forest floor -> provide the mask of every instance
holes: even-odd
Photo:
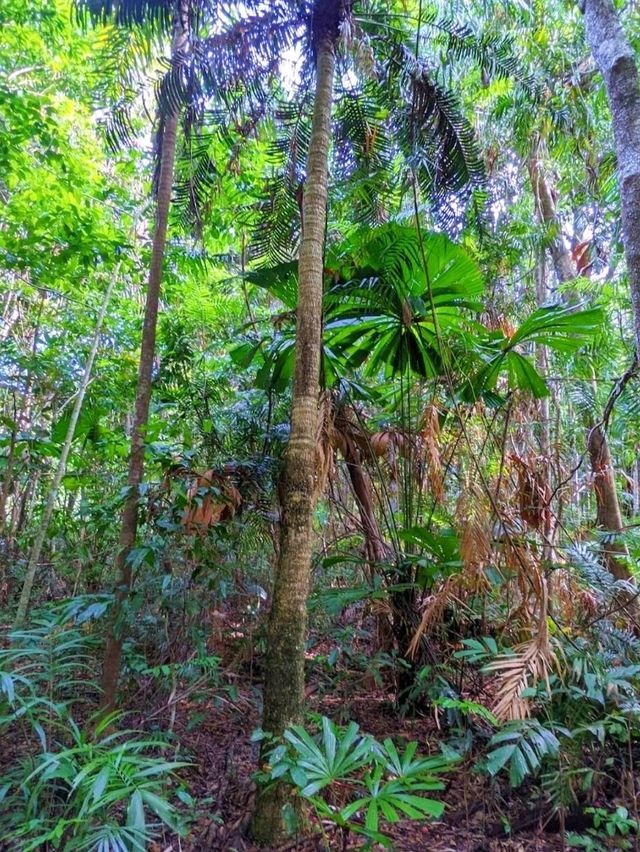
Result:
[[[201,817],[179,848],[185,852],[207,852],[212,849],[230,852],[257,852],[257,848],[246,839],[246,832],[256,790],[251,779],[257,765],[258,745],[250,741],[252,731],[260,725],[254,699],[247,694],[234,703],[218,707],[188,704],[180,706],[176,715],[175,732],[194,764],[189,774],[190,793],[200,802],[211,801],[211,816]],[[422,849],[437,852],[481,852],[535,850],[559,850],[565,848],[560,835],[545,829],[527,807],[526,794],[521,794],[505,804],[505,797],[483,777],[473,773],[467,764],[449,776],[442,797],[448,805],[442,822],[428,823],[407,820],[386,828],[396,852],[417,852]],[[383,691],[370,691],[349,700],[349,716],[359,723],[362,729],[380,739],[390,735],[419,741],[423,753],[437,751],[438,729],[435,718],[399,719],[391,713],[388,698]],[[324,840],[318,835],[274,848],[269,852],[312,852],[361,848],[365,842],[354,835],[344,846],[342,836],[327,833]],[[330,716],[340,698],[324,697],[312,709]],[[501,815],[517,827],[512,836],[506,836]],[[190,728],[189,719],[195,713],[204,714],[196,726]]]

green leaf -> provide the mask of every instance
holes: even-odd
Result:
[[[305,772],[302,768],[298,766],[293,766],[290,771],[291,777],[294,782],[298,787],[303,788],[307,785],[307,776]]]
[[[529,773],[529,768],[521,749],[521,742],[518,747],[515,747],[510,760],[509,767],[510,782],[513,787],[518,787]]]
[[[510,347],[526,341],[530,341],[553,348],[560,352],[569,353],[574,352],[593,339],[600,330],[604,320],[603,311],[599,308],[581,310],[573,306],[561,305],[542,306],[534,312],[520,326],[508,342]]]
[[[140,836],[146,835],[146,824],[143,799],[140,791],[136,790],[132,795],[129,801],[127,812],[127,826],[134,829]]]
[[[488,772],[492,775],[494,775],[502,769],[510,759],[516,749],[516,745],[514,744],[502,746],[492,751],[487,757],[486,766]]]
[[[365,815],[365,828],[369,831],[377,832],[379,823],[379,819],[378,806],[377,802],[374,800],[370,802]]]

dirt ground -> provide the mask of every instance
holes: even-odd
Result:
[[[258,745],[251,742],[251,734],[260,722],[254,701],[240,697],[237,704],[208,709],[185,704],[178,709],[175,732],[195,764],[189,772],[190,791],[195,798],[211,802],[211,815],[199,818],[188,838],[183,838],[179,848],[184,852],[206,852],[211,849],[232,852],[257,852],[258,848],[245,837],[255,793],[251,777],[256,767]],[[442,821],[431,823],[407,820],[386,829],[396,852],[453,852],[521,852],[525,850],[559,850],[564,848],[560,835],[545,831],[538,818],[528,813],[522,797],[513,800],[507,809],[498,789],[485,778],[472,772],[467,765],[448,776],[446,788],[441,795],[448,805]],[[380,738],[393,734],[420,742],[422,752],[436,751],[437,725],[433,717],[399,720],[385,708],[385,696],[373,692],[350,701],[349,716],[358,722],[363,730]],[[345,840],[326,826],[324,837],[319,826],[318,835],[271,848],[270,852],[358,849],[365,844],[361,837]],[[313,709],[332,716],[332,698],[325,698]],[[523,828],[510,837],[505,835],[503,818]],[[193,712],[205,715],[190,731],[188,723]]]

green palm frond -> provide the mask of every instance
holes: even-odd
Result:
[[[523,346],[533,343],[544,345],[563,353],[574,353],[591,341],[601,328],[603,314],[600,308],[579,309],[574,306],[558,305],[547,305],[539,308],[530,315],[512,335],[508,336],[499,329],[478,337],[471,343],[483,364],[473,377],[466,382],[461,392],[464,399],[468,401],[475,400],[487,392],[493,393],[500,377],[506,373],[509,388],[527,391],[537,398],[545,397],[549,392],[547,385],[523,350]]]
[[[470,59],[477,63],[489,77],[510,78],[519,82],[529,91],[534,91],[534,82],[531,76],[524,73],[522,64],[518,58],[512,36],[495,36],[487,32],[483,33],[477,32],[469,23],[460,23],[453,19],[440,17],[436,9],[426,12],[423,16],[422,25],[441,34],[447,51],[454,59]]]
[[[181,142],[176,158],[173,198],[179,217],[184,224],[193,226],[199,231],[215,188],[219,183],[221,175],[216,159],[218,134],[214,131],[202,130],[197,124],[193,129],[186,133]]]
[[[265,182],[260,200],[254,208],[254,222],[251,248],[252,256],[270,266],[286,262],[297,256],[301,227],[301,209],[306,163],[310,139],[310,122],[311,98],[309,92],[303,92],[301,96],[288,102],[280,100],[274,114],[275,137],[267,149],[267,156],[270,172]]]
[[[295,185],[290,176],[280,174],[268,181],[264,188],[264,200],[259,202],[256,208],[257,222],[252,241],[252,257],[272,263],[285,263],[296,257],[300,234],[300,210],[296,195],[302,191],[302,184]]]
[[[421,246],[413,228],[391,223],[375,229],[359,232],[328,255],[327,263],[336,269],[337,280],[327,294],[326,342],[330,351],[342,354],[352,369],[365,364],[368,374],[376,374],[381,368],[390,373],[402,372],[407,368],[424,377],[441,375],[442,367],[439,333],[446,332],[464,321],[464,311],[479,308],[477,300],[484,287],[479,269],[469,256],[443,234],[424,234],[424,245],[427,267],[425,271]],[[437,315],[438,330],[434,323],[434,311]]]
[[[89,23],[101,24],[113,21],[117,27],[131,28],[135,27],[148,28],[164,34],[170,30],[173,15],[175,7],[175,0],[76,0],[75,6],[78,19],[84,26]]]
[[[484,186],[485,173],[472,127],[464,116],[455,95],[441,87],[425,67],[415,66],[414,70],[405,75],[404,84],[407,88],[408,95],[404,101],[405,107],[400,113],[398,125],[402,144],[409,159],[413,161],[414,168],[423,192],[439,206],[445,205],[447,194],[460,193],[466,200],[472,187]]]
[[[158,137],[161,137],[164,117],[178,113],[182,117],[183,143],[178,155],[175,200],[185,221],[198,226],[217,179],[217,165],[207,142],[208,134],[220,131],[222,139],[227,126],[233,126],[238,136],[248,136],[271,107],[275,80],[279,74],[282,57],[298,37],[304,10],[286,0],[264,4],[255,0],[239,3],[220,4],[217,0],[185,0],[188,23],[188,44],[181,52],[167,57],[169,38],[178,8],[186,8],[173,0],[75,0],[76,13],[83,24],[103,27],[97,69],[98,94],[105,113],[103,122],[108,142],[113,149],[132,144],[135,139],[135,123],[132,117],[140,109],[139,97],[150,84],[146,69],[153,58],[160,61],[160,72],[153,80],[159,117]]]

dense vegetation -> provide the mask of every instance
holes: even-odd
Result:
[[[461,0],[452,4],[411,0],[2,0],[0,27],[0,849],[16,850],[398,849],[637,849],[640,843],[640,393],[640,91],[637,68],[640,20],[634,5],[602,0]]]

